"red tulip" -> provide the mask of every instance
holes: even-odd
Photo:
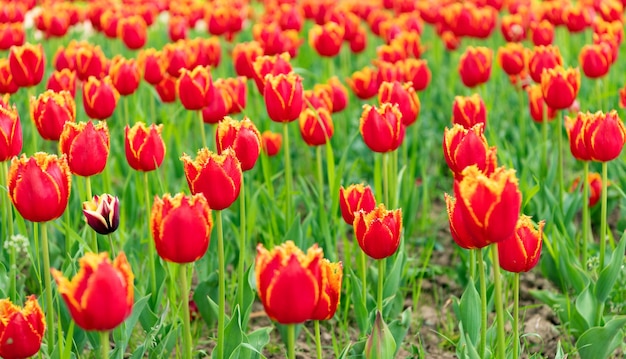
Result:
[[[271,120],[277,122],[290,122],[296,120],[299,116],[303,106],[303,95],[302,78],[293,72],[288,74],[271,75],[267,75],[263,96],[265,100],[266,109]]]
[[[402,122],[405,126],[409,126],[417,121],[421,105],[417,95],[410,83],[404,85],[396,81],[394,82],[383,82],[379,89],[378,96],[379,104],[388,103],[397,105],[402,117]]]
[[[485,105],[480,95],[476,94],[468,97],[456,96],[453,103],[452,114],[452,124],[461,124],[464,128],[469,129],[475,125],[481,123],[483,124],[483,130],[486,125],[486,110]]]
[[[262,149],[269,157],[277,155],[280,150],[282,146],[282,135],[279,133],[275,133],[270,131],[266,131],[261,134],[262,145]]]
[[[299,124],[301,136],[307,145],[312,146],[318,146],[326,144],[334,134],[334,126],[330,112],[325,108],[318,108],[316,111],[310,108],[306,108],[301,113],[299,117]]]
[[[371,211],[367,212],[360,210],[354,214],[355,218],[353,223],[355,236],[361,249],[370,257],[376,259],[382,259],[390,256],[394,254],[398,248],[400,241],[400,236],[402,229],[402,209],[390,210],[385,209],[385,205],[381,204]]]
[[[92,76],[83,84],[83,105],[86,113],[89,118],[99,120],[104,120],[111,117],[117,105],[119,94],[113,85],[109,76],[107,76],[101,81]]]
[[[44,314],[37,301],[35,295],[28,296],[23,308],[14,304],[8,299],[0,299],[0,357],[7,359],[19,359],[28,358],[35,355],[40,349],[41,344],[46,327]]]
[[[41,44],[35,45],[29,43],[23,44],[25,45],[11,47],[9,55],[9,64],[12,75],[16,85],[20,87],[31,87],[39,84],[42,80],[45,66],[45,55]]]
[[[471,129],[467,129],[456,123],[452,129],[446,128],[444,132],[443,145],[444,157],[448,166],[458,180],[462,180],[462,173],[464,169],[472,165],[476,165],[481,172],[488,174],[493,172],[497,166],[496,151],[496,147],[489,147],[486,139],[483,134],[483,124],[475,124]]]
[[[109,73],[113,85],[121,96],[127,96],[135,92],[139,86],[141,75],[135,59],[126,59],[120,55],[114,57],[110,66]]]
[[[127,161],[131,167],[136,170],[145,172],[154,170],[161,166],[166,150],[164,142],[161,135],[163,125],[152,124],[148,127],[142,122],[138,122],[131,128],[127,125],[125,128],[125,152]]]
[[[234,151],[236,156],[240,163],[242,171],[247,171],[253,168],[257,160],[261,150],[261,135],[252,121],[246,117],[241,121],[237,121],[229,117],[225,117],[223,121],[219,122],[216,133],[216,140],[218,153],[221,154],[225,149],[230,148]]]
[[[493,53],[491,49],[484,47],[476,47],[476,48],[469,46],[465,53],[461,55],[458,70],[464,85],[471,88],[481,84],[486,83],[489,79],[491,71]]]
[[[379,108],[373,107],[369,105],[364,105],[362,114],[360,120],[360,131],[365,143],[372,151],[381,153],[393,151],[397,149],[403,141],[405,132],[405,127],[402,123],[402,115],[398,109],[397,105],[393,105],[386,103]]]
[[[106,122],[101,122],[95,125],[91,121],[79,123],[66,122],[60,135],[59,146],[60,152],[66,156],[70,170],[74,174],[86,177],[101,173],[105,168],[110,149],[110,136]]]
[[[541,86],[545,101],[548,106],[557,109],[564,109],[569,107],[574,103],[580,87],[580,73],[578,68],[573,69],[571,68],[565,69],[560,66],[558,66],[552,69],[548,69],[542,73]]]
[[[376,203],[373,193],[370,186],[366,186],[362,184],[353,184],[345,188],[342,186],[340,187],[339,198],[339,202],[342,216],[345,222],[350,225],[354,224],[355,213],[361,210],[367,213],[375,209]]]
[[[192,71],[185,69],[181,69],[181,74],[177,81],[177,92],[181,102],[186,109],[191,110],[200,110],[210,104],[213,85],[211,75],[208,68],[200,66],[196,66]]]
[[[514,235],[507,239],[497,243],[499,262],[503,270],[514,273],[528,272],[537,264],[540,257],[542,245],[544,221],[539,222],[537,230],[529,217],[522,214],[518,220],[515,230]]]
[[[39,133],[44,139],[56,141],[60,138],[63,127],[66,122],[75,122],[76,118],[76,106],[73,98],[69,92],[65,91],[58,93],[48,90],[38,97],[30,99],[31,116]]]
[[[21,152],[23,143],[21,123],[20,122],[19,114],[16,107],[0,106],[0,162],[6,161],[17,155]]]

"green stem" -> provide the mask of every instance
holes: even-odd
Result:
[[[367,304],[367,288],[366,284],[367,278],[367,260],[365,252],[361,249],[360,250],[361,271],[362,289],[362,295],[363,299]]]
[[[157,123],[156,108],[156,99],[154,95],[150,92],[148,92],[150,99],[150,104],[151,116],[152,118],[150,122],[152,122]]]
[[[217,346],[216,348],[217,352],[217,358],[223,358],[224,348],[225,316],[225,265],[224,250],[223,235],[222,214],[221,210],[216,212],[216,229],[218,237],[218,323]]]
[[[109,247],[110,245],[109,251],[110,251],[113,258],[117,257],[116,256],[116,250],[115,252],[113,241],[112,234],[108,234],[107,236],[109,243]]]
[[[513,316],[514,324],[513,322],[514,338],[515,342],[513,348],[513,359],[518,359],[519,355],[519,347],[520,343],[519,330],[519,290],[520,274],[515,272],[514,279],[514,284],[513,282],[514,287],[513,292],[514,290],[514,305]]]
[[[384,276],[385,258],[378,260],[378,295],[377,306],[378,310],[381,314],[382,316],[383,310],[383,306]]]
[[[44,278],[45,288],[46,312],[48,343],[48,354],[51,354],[54,346],[54,322],[55,316],[52,293],[51,276],[50,266],[49,249],[47,226],[47,222],[42,222],[41,225],[42,252],[43,258],[43,272],[42,274]]]
[[[91,249],[93,253],[98,253],[98,247],[97,236],[96,232],[92,229],[90,232],[91,245]],[[92,194],[91,181],[89,176],[87,176],[86,178],[85,176],[86,196],[86,201],[91,201],[92,199]]]
[[[188,268],[189,264],[181,264],[179,267],[179,277],[181,292],[181,296],[183,328],[183,359],[192,359],[193,345],[191,333],[189,303],[189,293],[190,289],[188,277]]]
[[[563,173],[563,118],[564,114],[559,114],[557,122],[557,158],[558,161],[557,166],[557,173],[559,189],[559,207],[562,212],[563,210],[564,182]]]
[[[10,279],[10,297],[14,304],[17,300],[16,278],[17,274],[16,261],[16,250],[15,245],[12,245],[10,249],[10,267],[9,271]],[[3,201],[5,219],[8,224],[5,241],[10,240],[14,233],[13,222],[13,206],[9,200]],[[1,179],[3,184],[7,183],[9,161],[7,161],[0,167],[2,179]]]
[[[295,359],[295,324],[288,324],[287,327],[287,338],[288,358],[291,359]]]
[[[148,242],[148,247],[149,251],[148,255],[149,263],[151,292],[152,296],[156,299],[157,291],[156,274],[155,253],[155,246],[154,241],[150,239]],[[144,172],[144,184],[146,207],[146,211],[148,211],[148,218],[150,213],[151,205],[149,189],[149,183],[148,172]],[[149,217],[148,222],[149,224]]]
[[[548,125],[547,116],[544,112],[547,111],[547,107],[543,105],[542,114],[543,112],[541,125],[542,140],[541,151],[542,149],[541,156],[541,169],[542,169],[541,173],[545,179],[547,176],[548,169],[547,158],[548,136]]]
[[[243,313],[244,309],[244,286],[245,280],[244,276],[245,270],[246,244],[246,218],[245,195],[245,184],[244,177],[242,177],[241,189],[239,197],[240,205],[240,241],[239,245],[240,249],[238,265],[238,301],[240,309]]]
[[[110,344],[109,337],[109,331],[101,331],[103,332],[99,332],[100,336],[100,355],[102,359],[108,359],[109,357]]]
[[[391,208],[390,205],[390,194],[389,189],[390,191],[389,174],[389,157],[388,159],[389,154],[388,153],[384,153],[383,152],[382,157],[383,185],[383,189],[384,201],[385,205]]]
[[[525,112],[524,99],[524,90],[519,89],[518,92],[519,105],[520,107],[518,119],[518,123],[520,139],[519,143],[523,146],[517,148],[521,148],[522,156],[526,153],[526,140],[527,142],[526,133],[526,121],[524,116]]]
[[[601,215],[600,238],[599,268],[598,272],[601,272],[604,268],[606,246],[607,232],[607,196],[608,174],[608,167],[607,162],[602,162],[602,181],[601,204]]]
[[[479,275],[480,285],[481,309],[481,317],[480,336],[479,355],[482,359],[485,357],[486,343],[487,321],[487,296],[486,275],[485,266],[483,258],[483,252],[482,248],[480,248],[475,250],[476,254],[476,260],[478,264]]]
[[[285,234],[291,224],[292,212],[292,178],[291,159],[291,155],[289,142],[289,138],[288,123],[283,123],[283,134],[285,165],[286,196],[285,223]]]
[[[205,131],[205,126],[202,113],[202,109],[198,111],[199,117],[201,130],[202,142],[204,148],[208,148],[207,145],[207,143]]]
[[[315,320],[314,323],[315,336],[316,346],[316,358],[318,359],[322,359],[322,349],[321,342],[320,327],[319,320]]]
[[[500,268],[497,248],[497,244],[491,244],[491,250],[493,267],[494,283],[494,295],[496,311],[497,329],[497,355],[494,357],[501,358],[506,358],[505,353],[505,339],[504,316],[502,297],[502,287],[500,275]]]
[[[130,96],[126,96],[123,98],[124,108],[124,114],[126,125],[129,125],[130,122],[129,107]]]
[[[582,222],[583,231],[582,240],[581,259],[581,263],[583,268],[587,268],[587,251],[588,245],[590,241],[590,232],[589,203],[589,185],[588,181],[589,169],[589,162],[584,160],[583,165],[584,172],[582,181],[583,183],[583,194]]]
[[[319,221],[323,238],[324,247],[326,251],[329,260],[334,261],[336,260],[335,253],[329,249],[334,247],[332,242],[328,220],[328,214],[325,205],[325,201],[324,190],[325,186],[324,179],[324,170],[323,163],[322,146],[316,146],[317,175],[319,210]]]
[[[469,278],[472,282],[475,278],[476,268],[476,251],[474,250],[469,250]]]

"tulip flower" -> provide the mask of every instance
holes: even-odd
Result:
[[[301,136],[306,144],[310,146],[318,146],[326,144],[334,134],[334,126],[330,112],[325,108],[320,108],[315,110],[308,108],[303,110],[299,117],[299,124]]]
[[[213,85],[210,73],[208,68],[200,66],[196,66],[192,71],[183,68],[180,72],[180,77],[178,78],[176,87],[178,96],[183,106],[189,110],[200,110],[210,104]]]
[[[23,155],[12,159],[7,181],[8,193],[13,204],[24,219],[34,222],[44,222],[53,220],[61,216],[67,207],[71,185],[71,175],[65,156],[59,157],[38,151],[30,158]]]
[[[45,56],[42,44],[34,45],[27,43],[23,45],[11,47],[9,54],[9,66],[16,85],[20,87],[29,87],[37,85],[42,81],[45,65]]]
[[[343,270],[342,263],[331,263],[328,259],[323,259],[320,263],[320,267],[319,282],[318,286],[320,290],[319,295],[319,300],[315,308],[311,317],[312,320],[326,320],[331,319],[334,315],[340,302],[342,278],[343,276]]]
[[[271,131],[266,131],[261,134],[262,148],[263,152],[269,156],[273,156],[277,155],[280,150],[282,146],[282,136],[280,133],[276,133]]]
[[[504,38],[507,42],[507,44],[514,43],[518,43],[526,39],[527,34],[524,22],[525,22],[522,15],[518,13],[519,14],[511,14],[503,15],[501,19],[501,32]]]
[[[17,85],[14,80],[12,72],[10,68],[9,61],[5,58],[0,58],[0,94],[12,94],[18,91],[19,87]]]
[[[367,33],[366,29],[362,26],[358,26],[354,35],[349,41],[350,49],[352,53],[357,54],[363,52],[367,46]]]
[[[445,196],[450,224],[451,234],[456,243],[463,248],[470,249],[482,248],[494,243],[507,239],[513,235],[521,207],[521,194],[518,188],[518,182],[513,170],[508,170],[503,167],[499,167],[492,173],[488,175],[484,174],[475,166],[469,166],[462,173],[463,179],[455,183],[454,190],[456,198]]]
[[[587,6],[580,3],[565,7],[563,11],[563,20],[568,30],[572,33],[576,33],[581,32],[591,25],[592,17],[590,10]]]
[[[548,106],[555,109],[564,109],[569,107],[574,103],[580,87],[580,73],[578,68],[573,69],[571,68],[565,69],[560,66],[558,66],[552,69],[548,69],[542,73],[541,80],[541,86],[545,101]]]
[[[41,344],[46,327],[43,312],[39,305],[35,296],[28,296],[23,308],[14,304],[8,299],[0,299],[0,357],[7,359],[17,359],[28,358],[35,355],[40,349]]]
[[[292,241],[288,241],[283,244],[275,247],[270,251],[266,250],[261,243],[257,247],[257,254],[255,266],[256,279],[258,294],[266,312],[271,319],[282,324],[290,324],[301,323],[311,319],[318,305],[320,298],[320,284],[318,278],[320,274],[323,251],[314,244],[305,255]]]
[[[56,141],[60,138],[63,127],[66,122],[75,122],[76,116],[76,106],[73,98],[69,92],[65,91],[58,93],[48,90],[36,98],[31,98],[30,102],[31,116],[39,133],[44,139]]]
[[[546,20],[541,20],[543,21],[531,23],[531,37],[532,41],[535,46],[547,46],[553,43],[554,37],[554,25]]]
[[[519,43],[508,43],[504,46],[499,48],[497,54],[498,60],[504,72],[510,76],[519,75],[522,71],[526,69],[527,65],[527,56],[528,54],[523,45]]]
[[[152,124],[148,127],[142,122],[138,122],[131,128],[127,125],[125,128],[125,152],[127,161],[131,167],[136,170],[145,172],[154,170],[161,166],[166,152],[165,144],[161,136],[163,125]]]
[[[335,75],[329,79],[327,84],[329,85],[331,90],[332,106],[332,112],[335,113],[343,111],[347,107],[348,101],[348,93],[346,88],[339,80]]]
[[[256,58],[263,55],[263,50],[259,43],[255,41],[238,43],[233,48],[232,53],[232,57],[235,70],[238,76],[244,76],[247,78],[254,78],[255,76],[254,63]]]
[[[89,331],[106,331],[114,329],[122,323],[131,313],[134,300],[134,276],[124,253],[120,253],[111,264],[107,253],[87,253],[79,260],[80,270],[71,281],[64,277],[62,272],[52,268],[52,275],[58,286],[58,290],[65,302],[73,319],[80,328]]]
[[[247,77],[239,76],[234,78],[228,78],[222,79],[225,88],[231,100],[230,103],[230,109],[228,110],[228,114],[237,114],[242,112],[246,108],[247,98]]]
[[[120,95],[127,96],[135,92],[139,86],[141,75],[135,59],[126,59],[120,55],[116,55],[113,59],[110,66],[109,73],[110,78],[113,85]]]
[[[201,258],[208,248],[212,226],[211,211],[206,199],[200,194],[189,196],[180,193],[172,197],[168,193],[162,198],[156,197],[151,210],[150,223],[152,235],[158,255],[167,261],[177,263],[188,263],[193,262]]]
[[[556,118],[557,112],[555,109],[546,106],[540,84],[534,84],[527,87],[526,91],[528,95],[529,103],[529,108],[532,119],[536,122],[550,121]],[[544,111],[548,111],[546,115],[544,115]]]
[[[163,103],[172,103],[176,101],[177,97],[176,89],[177,79],[171,76],[167,73],[165,73],[161,82],[154,86],[160,98]]]
[[[48,79],[46,89],[51,90],[55,92],[68,91],[73,99],[75,97],[76,87],[76,81],[77,77],[75,72],[69,69],[63,69],[59,71],[54,71]]]
[[[626,129],[616,110],[613,110],[608,113],[597,112],[593,114],[588,114],[587,119],[583,125],[581,134],[587,152],[593,161],[606,162],[616,159],[620,154],[624,146],[626,139]]]
[[[87,44],[76,49],[75,58],[75,69],[79,80],[86,81],[92,76],[100,80],[104,76],[107,60],[102,50],[99,46],[94,46]]]
[[[397,251],[400,241],[400,236],[402,229],[402,209],[388,210],[381,204],[371,211],[366,212],[362,209],[354,213],[355,218],[353,224],[355,236],[361,249],[370,257],[374,259],[381,259],[386,258],[392,255]]]
[[[386,103],[379,108],[373,107],[369,105],[364,105],[362,114],[360,120],[360,131],[365,143],[372,151],[381,153],[393,151],[397,149],[403,141],[405,132],[405,127],[402,123],[402,115],[398,109],[397,105],[393,105]]]
[[[119,201],[118,197],[107,194],[100,195],[102,196],[95,195],[91,201],[83,202],[82,207],[86,222],[96,232],[103,235],[107,235],[116,231],[119,225],[120,218],[119,207]]]
[[[70,170],[74,174],[85,177],[92,176],[102,172],[105,168],[110,150],[110,137],[108,128],[105,122],[101,122],[95,125],[90,121],[81,123],[66,122],[61,133],[59,141],[59,146],[60,152],[66,156]]]
[[[138,59],[138,63],[143,73],[143,77],[145,81],[152,85],[157,85],[162,81],[167,68],[167,64],[162,52],[152,48],[141,50]]]
[[[410,83],[404,85],[396,81],[394,82],[383,82],[379,88],[378,97],[380,104],[387,103],[398,105],[398,109],[401,114],[402,122],[405,126],[409,126],[417,121],[421,105],[418,96]]]
[[[587,180],[589,187],[590,192],[589,193],[588,206],[591,207],[595,206],[599,201],[601,197],[602,189],[602,178],[600,174],[595,172],[590,172],[587,177]],[[570,192],[572,192],[578,188],[581,179],[582,178],[578,177],[574,179],[570,188]],[[610,182],[606,184],[610,186]]]
[[[190,57],[190,53],[189,49],[184,41],[179,41],[175,43],[169,43],[164,46],[162,50],[163,54],[162,55],[166,64],[166,72],[171,76],[177,78],[180,76],[180,71],[183,69],[188,69],[192,61]]]
[[[475,164],[481,172],[488,174],[494,171],[497,165],[496,161],[496,148],[488,146],[487,140],[483,134],[482,124],[476,124],[471,129],[467,129],[456,123],[452,129],[446,128],[444,132],[443,147],[444,157],[448,166],[454,174],[456,179],[462,179],[462,173],[465,168]]]
[[[123,18],[119,20],[117,27],[117,37],[120,38],[128,49],[135,50],[139,49],[145,45],[147,40],[147,25],[144,19],[138,15],[135,15]]]
[[[336,23],[331,21],[326,23],[323,25],[314,25],[309,32],[309,44],[320,56],[327,57],[333,57],[339,54],[344,37],[345,32],[345,28]]]
[[[586,44],[581,48],[579,56],[579,63],[585,75],[589,78],[599,78],[605,76],[608,72],[610,68],[611,62],[610,54],[605,51],[606,44]]]
[[[218,125],[216,133],[216,139],[218,154],[221,154],[225,149],[230,148],[234,151],[236,156],[240,163],[242,171],[247,171],[253,168],[257,160],[261,150],[261,135],[252,121],[246,117],[241,121],[237,121],[229,117],[225,117]]]
[[[378,77],[378,73],[370,67],[366,67],[361,70],[354,72],[351,77],[346,80],[348,84],[356,96],[360,98],[365,100],[370,98],[376,95],[378,91],[379,85]]]
[[[103,80],[99,80],[92,76],[83,84],[83,105],[86,113],[89,118],[99,120],[104,120],[111,117],[116,107],[120,95],[113,85],[109,76],[106,76]]]
[[[193,194],[203,193],[207,200],[210,208],[214,210],[222,210],[228,208],[237,198],[241,189],[241,184],[243,179],[243,175],[241,165],[234,151],[228,148],[224,150],[220,155],[209,151],[206,147],[199,150],[195,159],[185,154],[180,158],[183,162],[185,175],[190,189]]]
[[[489,79],[491,71],[493,52],[491,49],[484,47],[477,47],[475,48],[470,46],[461,56],[458,69],[461,79],[464,85],[471,88],[481,84],[486,83]]]
[[[497,243],[499,262],[500,266],[505,270],[513,273],[528,272],[537,264],[540,257],[542,245],[544,221],[539,222],[538,228],[535,228],[530,217],[523,215],[518,219],[515,230],[514,235],[507,239]]]
[[[265,85],[263,94],[268,115],[272,121],[279,122],[289,122],[297,120],[303,107],[303,95],[302,78],[293,72],[288,74],[271,75],[267,75],[265,79]]]
[[[376,61],[377,70],[376,74],[378,87],[384,82],[392,82],[396,81],[400,82],[404,79],[403,68],[402,66],[398,66],[397,64],[385,61]]]
[[[339,203],[342,216],[345,222],[351,226],[354,222],[355,215],[358,211],[362,210],[367,213],[375,209],[376,203],[373,193],[370,186],[366,186],[362,184],[353,184],[345,188],[341,185],[339,195]]]
[[[401,64],[403,69],[404,77],[404,82],[410,82],[415,91],[422,91],[427,88],[430,83],[432,75],[427,63],[427,60],[409,58],[404,60]]]
[[[223,120],[233,105],[233,101],[227,84],[221,79],[219,79],[214,82],[212,87],[208,90],[212,93],[208,97],[211,99],[206,107],[202,108],[202,122],[210,124],[216,124]]]
[[[486,109],[483,101],[479,94],[474,94],[468,97],[456,96],[453,103],[452,114],[452,124],[461,124],[464,128],[469,129],[475,125],[481,123],[483,124],[483,130],[486,125]]]
[[[17,155],[21,152],[23,143],[22,130],[19,115],[16,107],[0,106],[0,162],[6,161]]]
[[[0,24],[0,50],[6,51],[11,49],[11,47],[18,46],[23,46],[25,39],[25,34],[24,25],[21,21],[16,23],[4,23]]]
[[[538,46],[534,48],[529,56],[528,63],[528,67],[530,75],[534,82],[541,83],[542,74],[544,70],[553,68],[562,64],[562,58],[558,47],[554,47],[549,45],[550,46]]]

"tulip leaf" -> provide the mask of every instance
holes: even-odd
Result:
[[[131,315],[117,328],[113,332],[113,338],[116,344],[114,352],[112,356],[115,357],[115,352],[124,353],[130,339],[133,331],[142,313],[145,309],[149,299],[151,295],[147,295],[136,300],[133,306]]]
[[[410,325],[411,313],[411,307],[408,307],[402,314],[400,320],[393,320],[388,326],[389,330],[391,333],[396,343],[402,343],[408,331]],[[397,349],[401,346],[397,346],[396,351],[397,354]]]
[[[623,331],[624,326],[626,326],[626,316],[616,316],[601,327],[593,327],[583,333],[576,342],[576,347],[578,350],[581,359],[607,359],[622,341],[624,336]]]
[[[469,281],[465,290],[461,297],[459,305],[459,318],[466,332],[466,336],[470,341],[474,345],[478,344],[480,334],[481,316],[481,299],[473,281]]]
[[[577,297],[575,302],[576,310],[586,322],[586,326],[580,331],[584,331],[593,326],[596,325],[598,318],[597,319],[598,310],[597,312],[598,304],[596,299],[593,295],[593,285],[588,285]]]
[[[158,359],[168,357],[174,348],[180,336],[179,331],[175,329],[173,325],[169,325],[165,326],[160,326],[161,330],[159,330],[159,338],[156,340],[158,344],[150,353],[150,358]]]
[[[225,340],[224,341],[224,347],[223,349],[224,357],[229,358],[231,357],[231,355],[239,345],[241,343],[244,341],[244,338],[241,326],[241,320],[240,309],[238,305],[236,305],[230,320],[226,323],[224,333]],[[213,354],[217,352],[217,350],[213,350]]]
[[[361,333],[367,333],[369,330],[369,326],[367,306],[367,298],[362,298],[362,283],[360,280],[350,268],[346,279],[350,280],[351,296],[354,307],[357,324],[359,328]]]
[[[218,315],[218,305],[212,300],[212,296],[217,298],[217,294],[216,290],[218,286],[217,281],[217,273],[214,272],[209,276],[207,280],[199,283],[196,287],[193,294],[193,299],[196,304],[201,315],[207,326],[211,327],[216,322]]]
[[[626,231],[615,249],[608,264],[601,272],[598,278],[595,290],[595,295],[599,303],[604,303],[608,297],[616,282],[624,262],[624,254],[626,246]]]
[[[388,258],[395,258],[395,259],[391,268],[387,273],[384,273],[384,287],[383,291],[384,297],[383,299],[388,298],[393,295],[398,294],[406,257],[403,247],[404,246],[400,246],[398,251],[396,255]],[[391,315],[385,309],[382,310],[387,315]]]

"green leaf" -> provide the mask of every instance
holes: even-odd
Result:
[[[411,313],[411,308],[409,307],[403,312],[400,320],[394,320],[389,323],[388,327],[394,339],[395,343],[402,343],[408,331],[410,325]]]
[[[238,305],[236,305],[231,318],[226,324],[224,332],[224,350],[223,348],[224,357],[229,358],[235,350],[244,340],[244,334],[241,328],[241,319],[240,310]],[[214,350],[213,353],[217,353],[217,350]]]
[[[616,316],[602,327],[593,327],[582,334],[576,343],[576,347],[578,350],[581,359],[607,359],[613,352],[622,340],[623,338],[623,329],[626,324],[626,316]]]
[[[404,246],[400,246],[391,270],[384,274],[385,276],[383,293],[385,298],[398,294],[400,284],[402,277],[402,273],[406,257],[403,247]]]
[[[588,285],[577,297],[575,302],[576,310],[585,321],[587,326],[580,331],[584,331],[596,325],[597,321],[597,313],[598,303],[592,293],[593,291],[593,285]]]
[[[480,296],[473,281],[470,281],[467,286],[462,296],[459,304],[460,308],[459,312],[460,320],[467,332],[466,336],[470,339],[471,344],[476,345],[478,344],[480,331],[481,319],[481,303]]]
[[[595,296],[599,303],[604,303],[608,297],[618,277],[623,264],[625,248],[626,248],[626,232],[625,232],[613,253],[610,261],[606,267],[601,272],[598,279],[595,290]]]
[[[198,310],[208,327],[212,327],[216,321],[218,316],[218,305],[210,297],[217,297],[217,293],[216,290],[218,286],[217,279],[217,273],[214,272],[209,275],[208,279],[199,283],[195,289],[193,295],[193,299],[197,306]]]
[[[349,269],[347,278],[350,280],[351,296],[354,307],[357,324],[359,328],[361,333],[367,333],[369,330],[369,326],[367,306],[367,298],[362,298],[362,284],[360,280],[354,273],[351,268]]]
[[[381,313],[377,311],[375,320],[372,332],[368,338],[365,348],[365,357],[368,359],[384,359],[393,358],[395,354],[397,346],[393,336],[383,319]]]

